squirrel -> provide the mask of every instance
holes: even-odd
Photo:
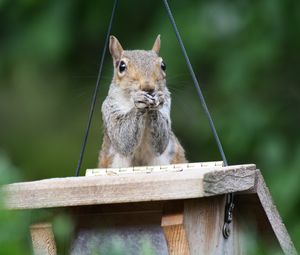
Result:
[[[186,163],[185,153],[183,148],[174,134],[171,129],[170,111],[171,103],[170,93],[166,85],[166,65],[163,60],[159,55],[161,42],[160,35],[158,35],[151,50],[124,50],[116,37],[110,35],[109,48],[113,60],[114,70],[113,77],[108,94],[102,105],[102,113],[104,129],[104,133],[102,145],[99,155],[99,160],[98,167],[102,168],[115,167],[123,167],[153,165],[162,165],[182,163]]]

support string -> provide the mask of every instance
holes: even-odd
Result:
[[[115,15],[116,8],[119,0],[115,0],[113,5],[112,12],[107,32],[103,49],[100,63],[99,68],[96,84],[91,104],[87,123],[85,131],[79,158],[76,169],[75,176],[78,176],[79,174],[82,163],[84,153],[86,146],[88,136],[94,111],[97,97],[100,86],[100,82],[102,75],[102,71],[105,57],[108,45],[109,37],[111,33],[112,25]]]
[[[198,81],[196,77],[195,73],[191,64],[180,35],[172,13],[168,4],[167,0],[163,0],[170,20],[172,24],[174,30],[178,41],[180,46],[190,73],[199,98],[202,106],[206,115],[208,119],[209,124],[213,133],[215,139],[220,153],[225,166],[227,166],[227,160],[225,155],[219,138],[216,129],[209,111],[202,92]]]
[[[174,18],[170,8],[167,0],[163,0],[168,16],[170,20],[175,33],[183,54],[189,71],[191,76],[199,98],[202,106],[206,115],[208,119],[209,124],[218,147],[222,159],[224,163],[224,166],[228,166],[227,160],[221,143],[211,116],[206,103],[198,81],[196,77],[195,73],[191,64],[185,48],[179,32]],[[226,238],[228,238],[230,234],[230,229],[229,225],[232,221],[232,212],[234,205],[233,201],[234,197],[234,193],[229,193],[231,194],[226,194],[225,201],[225,213],[224,217],[223,236]]]

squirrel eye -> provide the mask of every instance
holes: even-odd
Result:
[[[166,65],[163,60],[161,63],[161,68],[164,72],[166,69]]]
[[[126,65],[124,61],[120,61],[119,68],[119,72],[121,73],[125,71],[126,67]]]

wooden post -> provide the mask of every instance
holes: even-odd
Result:
[[[175,202],[171,203],[166,203],[163,214],[161,224],[167,244],[169,255],[190,255],[188,241],[186,235],[185,229],[183,223],[184,216],[182,203],[181,201],[178,203]]]
[[[30,226],[30,230],[31,234],[34,255],[56,255],[57,253],[55,241],[54,236],[52,229],[52,225],[49,223],[41,223],[39,224],[35,224]]]

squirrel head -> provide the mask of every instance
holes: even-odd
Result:
[[[160,35],[158,35],[151,50],[124,50],[119,42],[116,37],[110,35],[110,40],[109,47],[113,60],[114,68],[114,72],[113,83],[119,86],[124,89],[133,90],[142,90],[151,93],[158,90],[162,90],[166,85],[165,76],[166,78],[166,66],[162,59],[159,55],[160,45]]]

